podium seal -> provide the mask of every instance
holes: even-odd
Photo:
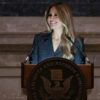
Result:
[[[27,89],[28,96],[30,99],[28,100],[85,100],[86,93],[85,82],[84,77],[81,71],[78,66],[70,61],[63,58],[50,58],[43,61],[36,65],[36,70],[32,72],[31,73],[28,80]]]

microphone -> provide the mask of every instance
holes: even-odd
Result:
[[[27,62],[29,63],[30,59],[31,54],[32,56],[33,49],[34,48],[32,48],[28,55],[26,57],[24,63],[28,63]]]
[[[79,52],[83,55],[85,59],[85,63],[90,63],[90,61],[86,54],[87,53],[85,53],[76,45],[75,44],[72,40],[71,37],[70,37],[67,35],[66,34],[67,39],[71,42],[76,49],[78,49]]]
[[[28,55],[25,59],[24,63],[27,63],[29,61],[29,57]]]

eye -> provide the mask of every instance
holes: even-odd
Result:
[[[54,16],[58,16],[56,13]]]
[[[48,17],[51,17],[52,15],[53,14],[48,14]]]
[[[53,14],[48,14],[48,17],[53,17],[51,16],[55,17],[59,17],[58,16],[55,12],[54,16]]]

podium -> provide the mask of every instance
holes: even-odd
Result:
[[[94,86],[94,68],[93,64],[79,64],[77,65],[69,60],[67,60],[63,58],[49,58],[45,60],[36,65],[32,64],[28,64],[22,63],[21,66],[21,87],[24,89],[26,89],[27,96],[27,100],[40,100],[41,97],[42,99],[43,100],[79,100],[87,100],[87,89],[92,89]]]
[[[94,86],[94,69],[93,71],[94,67],[93,64],[80,64],[78,65],[80,69],[83,73],[85,77],[86,81],[86,88],[88,89],[92,89]],[[37,66],[33,64],[29,64],[21,63],[21,88],[26,88],[27,82],[27,80],[31,72],[31,71],[35,71],[36,67]]]

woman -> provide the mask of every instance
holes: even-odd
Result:
[[[69,7],[66,4],[62,3],[56,3],[51,5],[47,8],[47,9],[45,13],[45,19],[48,30],[48,32],[46,32],[35,35],[33,43],[32,52],[31,57],[30,55],[31,61],[29,61],[33,64],[36,64],[48,58],[55,57],[62,57],[70,60],[77,64],[85,63],[85,58],[83,54],[82,53],[83,47],[82,43],[79,38],[76,38],[75,35],[74,28],[73,30],[72,18]]]

